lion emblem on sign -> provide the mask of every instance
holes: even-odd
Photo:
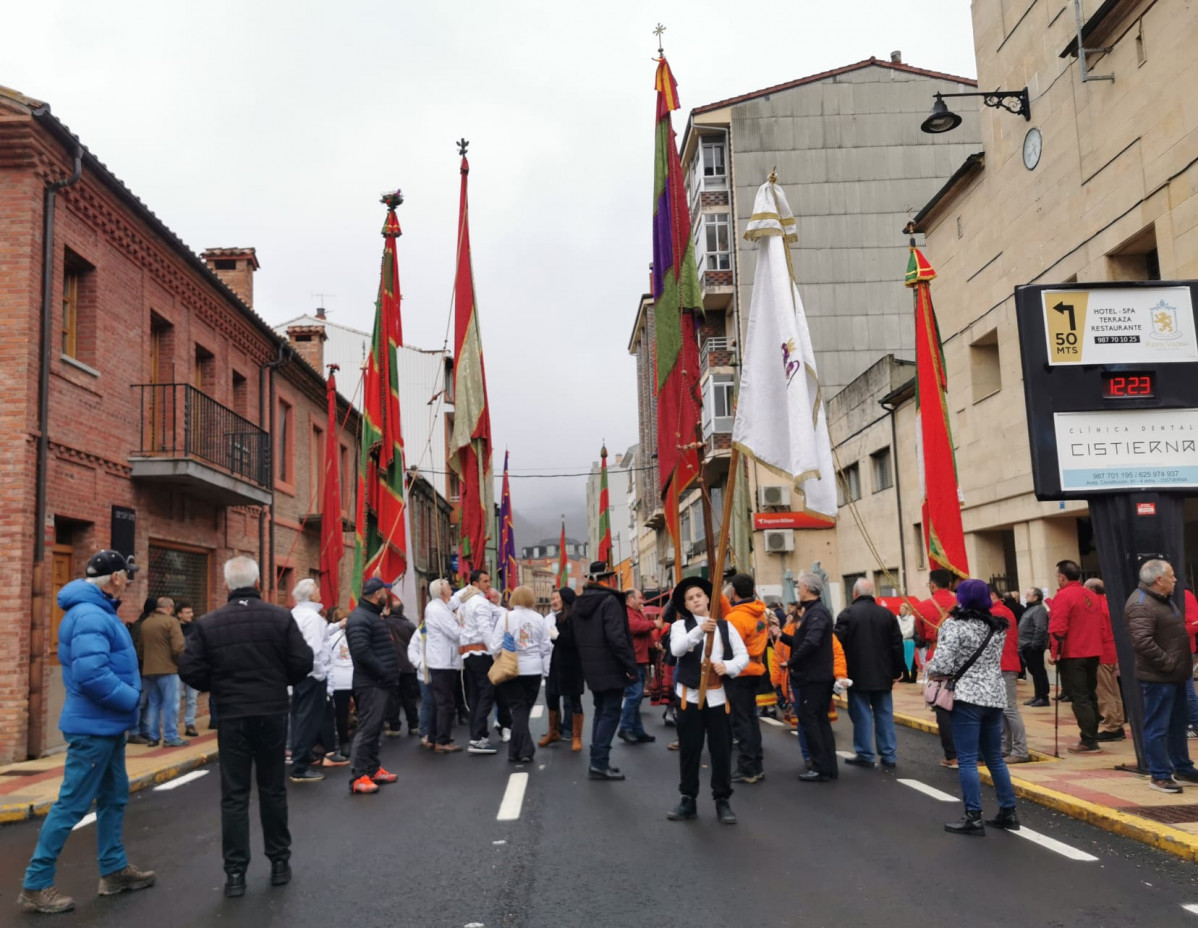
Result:
[[[1172,340],[1181,337],[1177,308],[1169,304],[1163,299],[1151,308],[1150,312],[1153,336],[1162,340]]]

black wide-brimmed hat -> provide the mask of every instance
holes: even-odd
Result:
[[[589,576],[593,579],[598,579],[603,577],[614,576],[617,572],[610,567],[606,561],[594,561],[590,563]]]
[[[685,607],[685,598],[687,591],[692,588],[699,587],[708,597],[710,602],[713,590],[712,584],[707,579],[696,576],[685,578],[674,587],[670,600],[678,614],[683,616],[692,615]]]

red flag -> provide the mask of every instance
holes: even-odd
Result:
[[[327,386],[328,420],[326,429],[324,490],[321,509],[320,589],[322,603],[329,608],[339,605],[339,566],[344,550],[339,463],[339,437],[335,373],[338,365],[330,365]]]
[[[917,440],[920,460],[923,496],[923,528],[930,565],[944,568],[962,578],[969,577],[960,507],[961,500],[947,404],[947,384],[941,340],[930,294],[930,282],[937,275],[918,248],[912,248],[905,284],[914,289],[917,378]]]
[[[605,444],[601,450],[601,469],[598,522],[599,537],[597,559],[611,566],[612,542],[609,508],[610,508],[607,469],[607,450]]]
[[[560,590],[566,588],[568,584],[568,567],[567,546],[565,525],[563,518],[561,529],[561,533],[559,545],[559,561],[557,581],[557,586]]]

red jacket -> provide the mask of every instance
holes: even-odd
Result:
[[[1192,653],[1198,653],[1198,605],[1198,600],[1192,590],[1187,587],[1184,592],[1185,618],[1187,631],[1190,641]]]
[[[927,642],[928,651],[927,658],[931,660],[938,637],[939,626],[956,604],[956,597],[950,590],[937,589],[931,599],[921,601],[916,604],[916,635]]]
[[[990,611],[992,615],[1003,617],[1009,622],[1002,654],[1000,668],[1002,672],[1020,672],[1022,668],[1019,652],[1018,642],[1017,623],[1014,615],[1009,608],[1000,602],[992,604]]]
[[[1076,658],[1101,657],[1103,650],[1102,626],[1104,621],[1103,609],[1099,598],[1077,581],[1070,581],[1060,588],[1053,599],[1049,625],[1049,639],[1051,655],[1055,658]]]
[[[637,664],[648,664],[650,660],[649,652],[655,626],[654,622],[645,616],[642,611],[627,608],[628,621]]]
[[[1100,664],[1118,664],[1118,659],[1109,610],[1109,604],[1105,595],[1095,595],[1100,602],[1103,616],[1102,627],[1102,653],[1100,657]]]

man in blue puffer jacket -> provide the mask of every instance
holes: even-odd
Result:
[[[117,614],[120,597],[137,567],[117,551],[103,550],[89,559],[85,578],[72,581],[59,591],[58,602],[64,613],[59,630],[58,654],[67,696],[59,723],[68,745],[63,781],[58,798],[42,825],[34,855],[25,875],[18,903],[29,912],[56,913],[74,909],[74,901],[53,886],[57,860],[73,828],[96,802],[100,895],[108,895],[145,888],[155,883],[155,874],[129,865],[122,840],[123,816],[130,792],[125,762],[125,732],[132,727],[140,694],[138,663],[132,639]]]

